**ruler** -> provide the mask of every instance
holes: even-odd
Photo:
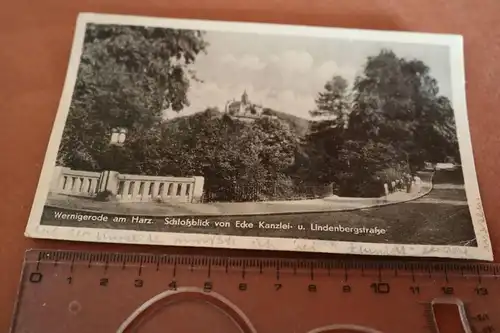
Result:
[[[246,333],[287,332],[291,333],[350,332],[381,333],[397,332],[436,333],[485,333],[500,332],[500,265],[485,263],[444,262],[421,261],[373,260],[262,258],[122,253],[28,250],[26,254],[10,333],[25,333],[178,332],[241,332]]]

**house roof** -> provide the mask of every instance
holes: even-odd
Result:
[[[236,101],[229,103],[228,106],[229,108],[234,107],[240,107],[241,103],[242,102]]]

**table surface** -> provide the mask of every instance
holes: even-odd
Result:
[[[103,250],[119,250],[126,247],[118,245],[75,243],[26,239],[23,234],[29,213],[66,72],[76,15],[83,11],[154,16],[249,21],[393,30],[460,34],[464,36],[469,120],[481,195],[496,256],[500,255],[500,206],[497,199],[500,195],[500,158],[500,118],[499,114],[500,92],[498,81],[500,77],[500,0],[352,0],[343,2],[328,0],[213,0],[209,1],[191,0],[147,0],[143,1],[127,0],[48,0],[40,1],[17,0],[3,2],[0,14],[0,124],[0,182],[4,199],[0,201],[0,261],[1,265],[0,286],[0,332],[8,331],[21,268],[21,261],[26,248],[53,248]],[[202,249],[164,248],[164,252],[201,253]],[[127,250],[147,251],[152,248],[145,246],[126,246]],[[231,251],[210,250],[210,253],[225,254]]]

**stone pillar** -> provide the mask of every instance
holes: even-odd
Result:
[[[170,197],[174,195],[174,187],[175,183],[169,182],[171,183],[166,184],[167,186],[167,190],[166,188],[165,195],[166,197]]]
[[[89,180],[90,182],[89,178],[85,177],[83,180],[82,190],[85,195],[86,193],[86,195],[90,193],[89,188]]]
[[[160,196],[162,200],[164,200],[168,198],[168,190],[170,186],[171,183],[164,183],[163,188],[163,193],[160,193]]]
[[[176,190],[176,197],[178,192],[179,193],[178,197],[181,197],[178,199],[182,200],[183,195],[184,197],[185,187],[185,183],[180,183],[179,185],[178,183],[178,188]]]
[[[134,180],[134,185],[133,190],[131,196],[131,200],[132,202],[136,202],[138,199],[138,197],[140,189],[141,182],[136,180],[135,182]]]
[[[141,199],[143,201],[149,201],[152,196],[152,192],[150,196],[150,190],[151,192],[152,190],[153,183],[150,181],[145,181],[144,184],[144,188]]]
[[[90,182],[90,189],[89,191],[91,195],[92,193],[92,195],[96,193],[96,189],[98,181],[97,179],[91,179],[89,180]]]
[[[128,201],[129,195],[130,181],[126,180],[124,182],[122,194],[120,198],[121,201]]]
[[[50,191],[56,193],[62,192],[63,179],[65,170],[69,170],[69,168],[59,166],[55,166],[57,167],[54,167],[51,181],[50,186]]]
[[[99,179],[98,192],[110,191],[113,195],[116,195],[117,193],[119,178],[118,180],[119,173],[115,171],[102,171]]]
[[[75,177],[75,181],[73,185],[72,192],[75,193],[80,193],[80,188],[82,184],[81,181],[80,177]]]
[[[187,185],[189,184],[185,183],[182,183],[180,197],[182,202],[189,202],[189,198],[187,194],[186,196]]]
[[[138,184],[137,199],[138,201],[142,201],[146,192],[146,190],[147,182],[141,181],[139,181]]]
[[[157,198],[160,184],[160,183],[156,181],[151,183],[150,182],[151,190],[151,200],[155,200]]]
[[[57,188],[54,188],[54,192],[64,193],[66,190],[66,188],[64,187],[68,186],[69,181],[69,177],[64,175],[64,173],[61,173],[59,180],[59,184]]]
[[[421,191],[422,183],[420,177],[416,176],[414,177],[414,181],[416,192],[420,192]]]
[[[194,176],[194,181],[192,193],[191,202],[194,203],[200,203],[202,198],[204,185],[204,177],[200,176]]]

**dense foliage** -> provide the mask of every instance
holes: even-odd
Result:
[[[422,61],[401,59],[391,51],[384,50],[377,55],[368,58],[362,74],[357,77],[350,92],[344,79],[335,77],[325,85],[325,91],[318,94],[317,107],[311,114],[322,119],[314,122],[308,144],[313,159],[319,160],[314,163],[318,169],[317,174],[323,182],[332,182],[337,186],[339,195],[354,196],[375,196],[383,193],[383,183],[411,175],[424,166],[424,162],[460,161],[453,111],[449,100],[440,95],[436,80],[430,76],[429,69]]]
[[[237,201],[315,197],[333,193],[345,196],[380,196],[383,192],[383,183],[414,173],[427,161],[432,162],[451,160],[460,162],[453,113],[450,101],[439,94],[438,84],[422,61],[398,58],[392,51],[385,50],[367,59],[362,73],[351,84],[339,76],[334,76],[317,95],[315,110],[310,111],[313,122],[292,116],[284,110],[265,109],[265,114],[275,116],[246,122],[231,118],[215,109],[208,109],[191,116],[182,116],[166,121],[161,118],[165,109],[181,112],[189,103],[186,96],[191,80],[197,80],[190,68],[199,53],[205,51],[206,44],[201,33],[191,31],[123,26],[100,26],[90,25],[86,37],[75,89],[58,156],[58,163],[80,170],[114,170],[125,173],[180,176],[201,175],[205,176],[205,196],[210,200]],[[112,128],[127,128],[126,142],[120,146],[108,144]]]
[[[194,78],[189,67],[195,60],[197,55],[205,50],[206,44],[201,33],[193,31],[131,26],[96,25],[90,24],[87,28],[77,79],[59,153],[60,162],[75,168],[98,169],[112,167],[108,163],[110,154],[109,138],[113,129],[119,127],[127,128],[130,136],[142,135],[161,120],[163,110],[168,109],[179,111],[189,104],[186,95],[189,85],[189,80]]]

